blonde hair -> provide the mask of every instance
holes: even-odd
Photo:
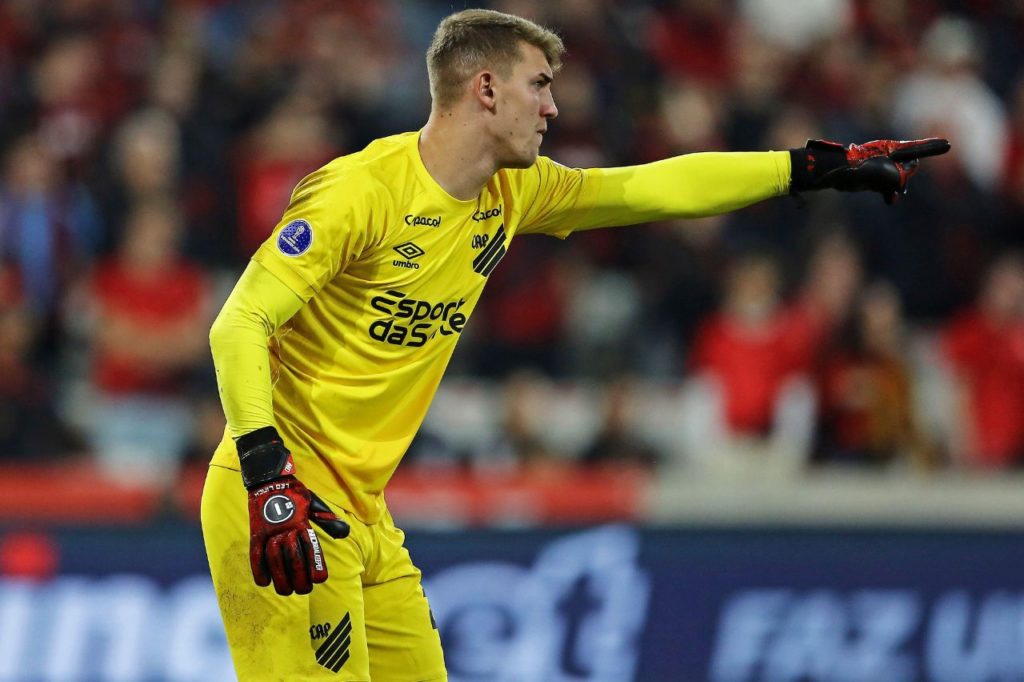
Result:
[[[476,71],[491,65],[503,75],[507,75],[511,67],[521,60],[520,43],[524,42],[541,50],[554,71],[561,67],[561,57],[565,51],[563,42],[555,33],[531,21],[514,15],[483,9],[469,9],[449,15],[439,24],[427,53],[427,65],[431,94],[435,104],[444,107],[456,101],[465,82]]]

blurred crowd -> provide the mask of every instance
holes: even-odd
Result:
[[[953,140],[953,153],[925,162],[906,200],[890,208],[876,196],[825,194],[779,199],[724,217],[597,231],[561,240],[522,237],[492,277],[408,465],[475,469],[617,463],[733,475],[792,474],[816,466],[843,465],[905,470],[1005,470],[1024,463],[1024,214],[1024,4],[1017,0],[498,0],[481,4],[538,20],[561,33],[570,52],[553,88],[560,112],[542,152],[570,166],[625,165],[696,151],[786,149],[812,138],[858,141],[938,135]],[[31,462],[90,457],[114,476],[157,483],[171,481],[184,462],[205,462],[224,430],[206,341],[209,324],[249,256],[275,225],[296,181],[332,157],[359,149],[375,137],[419,128],[430,109],[423,54],[438,20],[454,8],[445,0],[0,0],[0,458]]]

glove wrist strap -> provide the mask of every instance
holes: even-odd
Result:
[[[274,427],[265,427],[244,435],[235,442],[238,451],[243,482],[246,488],[250,489],[281,477],[295,474],[295,469],[291,455]]]
[[[830,185],[822,183],[826,176],[835,171],[849,167],[846,151],[841,144],[818,140],[810,140],[806,147],[789,150],[791,158],[791,172],[790,193],[797,193],[803,191],[824,189]]]

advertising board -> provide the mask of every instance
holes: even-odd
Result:
[[[425,574],[425,587],[439,626],[452,682],[805,682],[1024,682],[1024,578],[1021,571],[1024,534],[1004,532],[670,529],[612,526],[521,531],[409,532],[408,545]],[[50,534],[60,570],[48,579],[0,577],[0,682],[200,682],[234,679],[198,533],[194,527],[169,526],[144,529],[67,529]]]

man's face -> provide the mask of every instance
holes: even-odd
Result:
[[[520,47],[521,59],[506,76],[496,74],[494,83],[495,113],[492,130],[496,143],[499,166],[509,168],[528,168],[536,161],[541,143],[549,121],[557,116],[558,112],[551,93],[552,70],[541,50],[524,42]]]

